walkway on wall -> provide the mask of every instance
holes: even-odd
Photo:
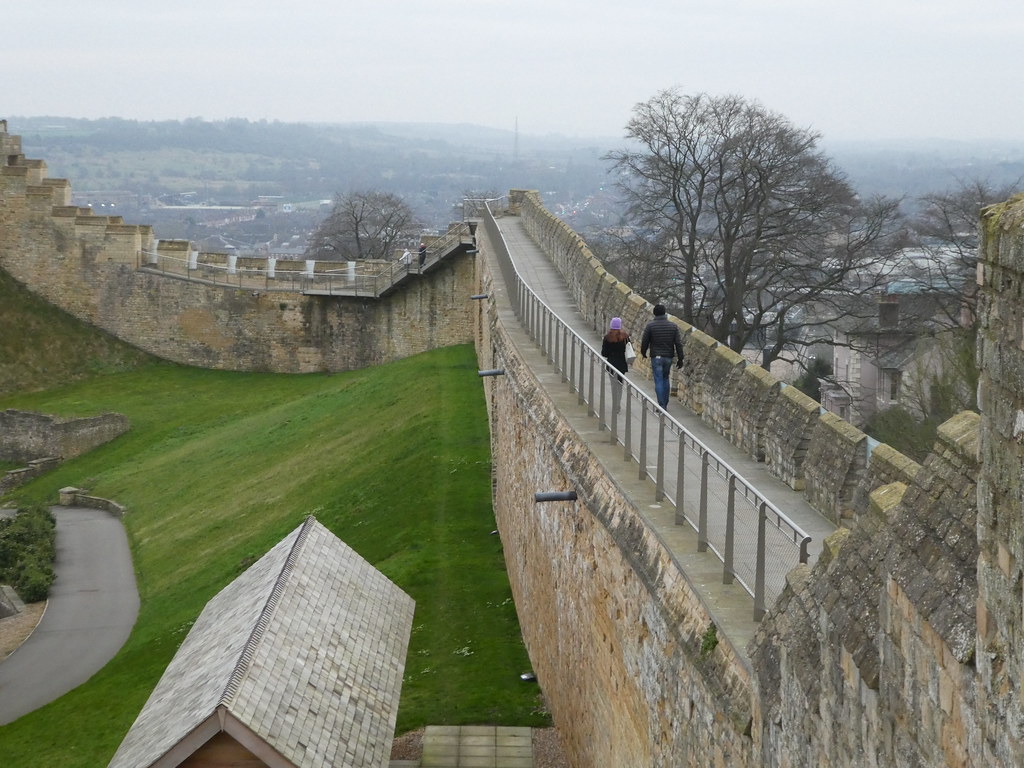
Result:
[[[739,583],[723,584],[723,561],[709,551],[699,552],[698,536],[692,525],[677,523],[675,505],[659,497],[646,469],[641,480],[635,463],[624,459],[622,446],[611,441],[609,432],[590,411],[517,321],[506,287],[498,287],[501,271],[496,260],[490,268],[495,278],[495,299],[506,329],[560,411],[587,442],[600,462],[632,501],[669,550],[741,655],[755,630],[754,601]],[[803,496],[768,473],[763,463],[752,460],[685,408],[681,402],[673,401],[668,408],[670,416],[750,483],[774,505],[811,537],[808,562],[814,562],[825,538],[834,531],[836,526],[808,505]],[[530,238],[520,217],[506,215],[495,220],[519,274],[549,308],[587,342],[599,349],[605,328],[593,328],[579,312],[560,273],[539,246]],[[768,606],[784,585],[785,573],[799,562],[794,551],[777,560],[778,569],[767,577],[771,583]],[[753,560],[756,532],[737,527],[737,560]],[[725,482],[712,479],[708,505],[725,508],[728,491]],[[687,465],[686,474],[696,473],[683,498],[688,509],[699,503],[690,488],[699,484],[700,467]],[[653,383],[638,371],[631,371],[628,378],[653,398]],[[640,327],[628,329],[639,351]],[[484,248],[484,258],[496,259],[494,247]],[[667,475],[663,487],[675,488],[676,478]],[[664,463],[671,475],[677,462],[670,457]],[[749,562],[736,564],[737,571],[754,566]],[[640,434],[640,423],[631,424],[635,434]],[[679,450],[668,440],[666,451]],[[635,412],[631,421],[638,422],[640,416]],[[651,446],[658,437],[648,437]],[[693,510],[691,521],[699,512]]]
[[[454,255],[471,251],[473,239],[468,226],[459,225],[442,236],[431,239],[422,264],[417,254],[411,254],[409,260],[330,262],[320,262],[321,271],[314,271],[314,261],[285,261],[279,264],[276,259],[266,258],[255,259],[263,267],[241,266],[234,255],[224,256],[224,263],[212,263],[201,259],[198,252],[191,252],[185,257],[157,249],[139,252],[138,270],[184,281],[248,291],[257,296],[262,292],[287,292],[308,295],[365,298],[382,298],[420,276],[431,272]],[[334,268],[323,269],[333,264]]]

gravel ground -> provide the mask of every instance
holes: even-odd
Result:
[[[557,730],[553,728],[535,729],[533,733],[534,753],[534,768],[569,768],[570,764],[566,758],[562,748]]]
[[[28,605],[18,614],[0,620],[0,660],[4,659],[20,646],[35,628],[41,618],[46,605],[45,601]]]

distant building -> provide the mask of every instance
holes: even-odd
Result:
[[[824,408],[857,426],[863,426],[875,413],[901,405],[921,417],[920,398],[927,395],[928,379],[941,370],[941,355],[937,354],[936,337],[950,326],[949,307],[958,301],[957,297],[924,292],[894,284],[890,292],[877,297],[875,305],[877,312],[869,317],[838,322],[833,329],[832,378],[821,382],[821,403]]]

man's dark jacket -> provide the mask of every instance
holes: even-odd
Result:
[[[681,363],[684,355],[680,331],[678,326],[670,321],[666,315],[659,315],[646,325],[643,333],[641,347],[641,356],[647,356],[649,351],[651,357],[676,357]]]

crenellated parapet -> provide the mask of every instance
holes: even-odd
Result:
[[[750,647],[761,691],[764,765],[821,766],[891,765],[951,766],[1015,764],[989,760],[977,725],[986,717],[976,697],[975,643],[976,563],[977,558],[975,484],[979,468],[977,457],[979,415],[965,412],[941,426],[933,452],[911,483],[895,482],[875,488],[855,530],[841,529],[829,539],[813,571],[803,567],[792,575],[783,596],[762,623]]]

